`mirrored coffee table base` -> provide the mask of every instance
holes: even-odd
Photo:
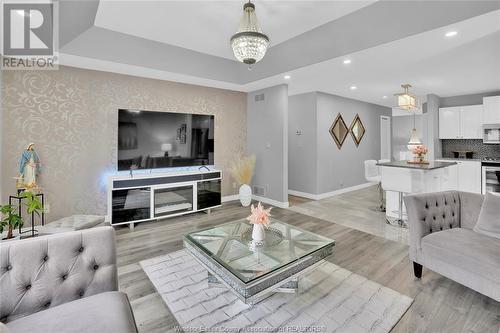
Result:
[[[298,292],[298,288],[299,278],[297,277],[276,287],[272,292],[267,292],[266,294],[271,296],[273,292],[290,293],[296,293]],[[214,275],[209,272],[208,275],[208,286],[211,287],[221,287],[221,286],[225,287],[223,282],[222,282]],[[264,298],[259,298],[258,301],[262,300]],[[255,298],[254,303],[256,299]]]

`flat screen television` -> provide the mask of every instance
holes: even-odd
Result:
[[[214,115],[206,115],[165,112],[119,109],[118,114],[118,170],[148,169],[206,165],[214,165]]]

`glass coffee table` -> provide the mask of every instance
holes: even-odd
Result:
[[[255,303],[268,296],[273,292],[296,292],[298,288],[298,280],[300,276],[306,274],[320,265],[332,253],[335,242],[330,239],[271,218],[270,226],[266,230],[266,238],[263,244],[255,245],[251,239],[252,225],[245,219],[190,233],[184,236],[184,246],[189,252],[209,273],[209,283],[224,285],[236,294],[241,301],[251,304]]]

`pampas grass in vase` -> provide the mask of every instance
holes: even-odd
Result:
[[[240,185],[239,194],[241,204],[245,207],[249,206],[251,202],[252,192],[251,188],[249,185],[253,177],[256,159],[257,158],[253,155],[241,158],[234,161],[231,167],[230,172],[233,177],[238,183]]]

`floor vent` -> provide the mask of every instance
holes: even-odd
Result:
[[[266,190],[264,186],[253,186],[253,193],[256,195],[261,196],[265,196],[266,192]]]

